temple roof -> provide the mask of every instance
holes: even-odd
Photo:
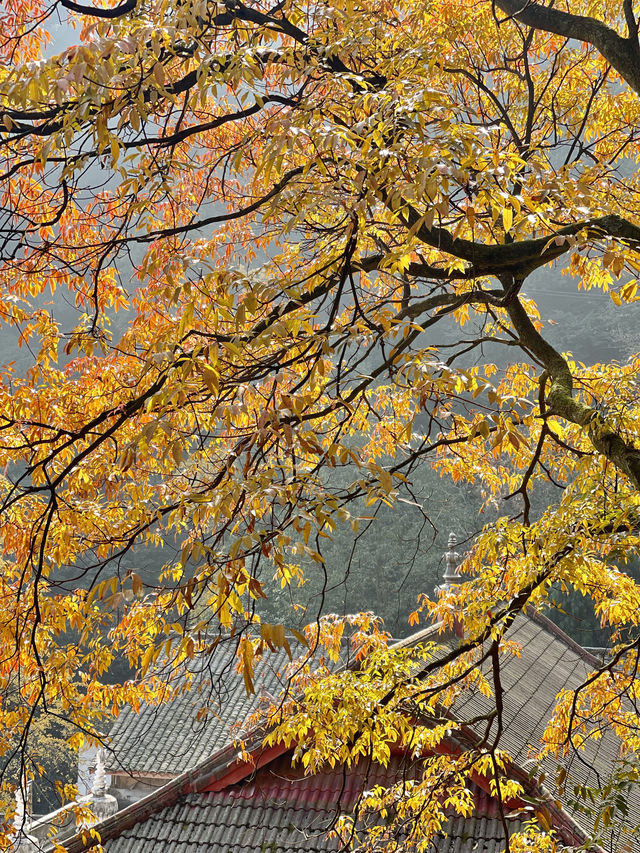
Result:
[[[125,829],[113,838],[102,837],[105,853],[206,853],[243,853],[296,853],[303,850],[309,853],[325,853],[340,849],[337,841],[327,838],[327,830],[339,811],[352,808],[363,787],[386,783],[408,772],[402,761],[395,759],[387,769],[374,764],[365,770],[354,768],[345,774],[339,769],[305,777],[302,772],[291,768],[291,755],[287,752],[239,783],[218,791],[182,795],[172,804]],[[495,800],[474,786],[476,812],[473,818],[450,817],[432,849],[438,853],[494,853],[503,848],[504,835]],[[510,826],[514,831],[522,827],[522,820],[510,819]]]
[[[257,773],[243,765],[228,739],[212,747],[216,737],[225,739],[230,723],[256,706],[260,696],[246,697],[241,679],[228,671],[226,700],[220,703],[215,725],[197,743],[198,729],[185,723],[184,708],[193,713],[199,698],[190,696],[154,717],[145,743],[140,738],[137,719],[130,716],[128,726],[121,727],[135,757],[151,743],[146,767],[178,767],[182,761],[183,775],[98,826],[106,853],[179,853],[183,850],[223,853],[250,848],[265,853],[325,850],[332,848],[321,831],[336,804],[337,777],[327,773],[292,783],[287,774],[292,773],[283,747],[264,758],[264,767]],[[544,760],[547,778],[541,788],[536,759],[545,725],[560,689],[578,687],[599,663],[543,616],[533,613],[517,616],[506,637],[520,645],[520,655],[505,654],[502,658],[502,682],[504,689],[504,736],[500,746],[511,752],[517,778],[547,799],[555,823],[583,841],[592,830],[592,818],[575,807],[573,786],[583,783],[595,787],[609,777],[618,754],[618,742],[611,732],[589,738],[582,751],[563,759],[567,774],[562,792],[555,789],[557,762],[552,757]],[[490,853],[503,847],[503,834],[500,822],[487,803],[473,819],[450,821],[448,841],[438,842],[437,853]],[[490,709],[490,700],[477,693],[464,695],[455,706],[456,715],[470,719]],[[611,832],[616,837],[624,825],[640,825],[640,791],[627,796],[628,815],[615,814]],[[255,686],[277,694],[282,666],[272,661],[258,678]],[[434,627],[405,640],[402,646],[437,638]],[[259,755],[263,735],[257,731],[247,738]],[[471,725],[464,734],[470,747],[481,733]],[[362,780],[351,770],[347,785],[357,786]],[[440,637],[448,646],[455,646],[457,639]],[[85,849],[79,841],[71,847],[72,853]],[[185,754],[190,744],[197,744],[193,755]],[[169,749],[169,760],[162,764],[164,749]],[[209,749],[209,757],[196,763]]]

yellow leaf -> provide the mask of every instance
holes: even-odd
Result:
[[[153,67],[153,75],[156,82],[159,86],[163,86],[165,81],[165,70],[163,64],[160,62],[156,62]]]

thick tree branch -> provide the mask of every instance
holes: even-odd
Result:
[[[595,449],[605,457],[632,481],[636,489],[640,489],[640,450],[622,437],[616,429],[599,411],[575,399],[573,395],[573,380],[570,369],[565,359],[536,330],[520,300],[516,297],[507,303],[507,310],[522,344],[526,348],[544,364],[550,378],[550,387],[546,397],[547,413],[559,416],[583,428],[588,436]]]
[[[569,238],[580,236],[585,239],[597,239],[605,236],[614,237],[629,246],[640,249],[640,227],[616,214],[595,217],[561,227],[554,232],[540,237],[500,244],[488,244],[455,237],[445,228],[426,225],[424,215],[403,199],[401,209],[397,210],[397,198],[393,206],[391,193],[383,187],[380,191],[380,197],[390,210],[394,211],[411,228],[417,239],[429,246],[466,262],[470,265],[463,275],[456,273],[456,277],[472,278],[492,275],[498,277],[509,274],[521,280],[537,269],[563,255],[574,246]]]
[[[638,48],[638,22],[636,19],[633,6],[633,0],[623,0],[623,6],[625,18],[627,24],[628,36],[629,40],[635,40],[636,46]]]
[[[137,4],[137,0],[126,0],[121,4],[113,8],[98,8],[82,5],[77,3],[72,0],[60,0],[61,5],[65,8],[80,14],[107,19],[115,19],[123,16],[134,10]]]
[[[616,69],[635,91],[640,95],[640,58],[638,48],[637,33],[631,32],[628,38],[624,38],[604,23],[591,17],[574,14],[527,0],[495,0],[496,5],[511,18],[529,27],[588,43],[594,46],[611,66]]]
[[[450,270],[427,263],[429,262],[419,260],[410,262],[406,272],[410,277],[436,280],[447,282],[461,280],[469,280],[477,277],[473,270]],[[385,255],[381,253],[363,256],[351,265],[353,271],[371,272],[384,270]]]

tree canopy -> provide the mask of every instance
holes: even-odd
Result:
[[[429,465],[456,483],[473,482],[499,517],[475,541],[461,568],[469,581],[437,597],[425,588],[412,621],[462,622],[466,639],[451,666],[465,667],[475,653],[499,658],[501,639],[515,614],[528,605],[543,608],[553,585],[586,595],[617,644],[612,661],[573,699],[564,697],[550,726],[564,728],[612,725],[626,754],[638,750],[637,682],[639,587],[625,569],[640,544],[639,354],[623,362],[584,364],[572,358],[527,291],[531,276],[544,267],[554,287],[564,273],[576,289],[596,292],[627,317],[637,299],[640,268],[640,57],[637,2],[589,0],[551,4],[513,0],[279,0],[134,0],[94,6],[69,0],[3,0],[0,78],[0,320],[30,358],[2,366],[0,381],[0,535],[2,546],[0,645],[0,753],[22,748],[29,771],[29,728],[36,712],[54,707],[77,727],[76,744],[124,702],[156,701],[167,669],[233,638],[249,690],[254,654],[286,643],[284,626],[259,622],[260,602],[273,578],[283,587],[300,582],[303,570],[326,578],[322,547],[339,525],[359,531],[361,508],[410,501],[417,466]],[[126,561],[134,546],[166,544],[167,562],[159,579],[142,578]],[[120,654],[141,678],[107,685],[103,676]],[[553,498],[540,510],[531,495],[546,488]],[[532,844],[545,851],[551,843],[543,831]],[[487,741],[499,750],[499,724]]]

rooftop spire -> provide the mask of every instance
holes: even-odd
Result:
[[[13,841],[11,850],[15,853],[31,853],[39,848],[36,839],[29,834],[31,826],[31,816],[29,812],[29,807],[31,783],[23,776],[16,791],[16,805],[15,814],[13,822]]]
[[[96,755],[96,760],[95,769],[91,793],[85,797],[81,798],[79,802],[89,807],[96,818],[88,825],[94,825],[104,820],[118,811],[118,804],[115,797],[107,793],[107,780],[104,759],[104,752],[102,748],[99,748]]]
[[[91,793],[93,797],[104,797],[106,793],[107,789],[106,775],[105,770],[103,749],[99,748],[96,755],[96,761],[95,770]]]
[[[454,532],[450,532],[448,539],[448,549],[443,556],[445,561],[445,571],[443,579],[444,583],[440,588],[446,590],[452,585],[460,583],[462,579],[458,570],[459,568],[460,554],[455,549],[457,542],[457,538]]]
[[[462,556],[454,549],[457,543],[457,539],[455,533],[451,532],[448,538],[448,549],[443,556],[445,561],[445,572],[443,578],[443,583],[436,588],[436,593],[440,595],[446,593],[463,582],[463,578],[459,572],[459,564]],[[456,636],[462,637],[464,632],[463,626],[459,616],[455,615],[453,622],[453,629]]]
[[[22,832],[27,826],[28,821],[25,796],[23,792],[22,780],[15,793],[16,801],[16,806],[13,824],[16,833]]]

